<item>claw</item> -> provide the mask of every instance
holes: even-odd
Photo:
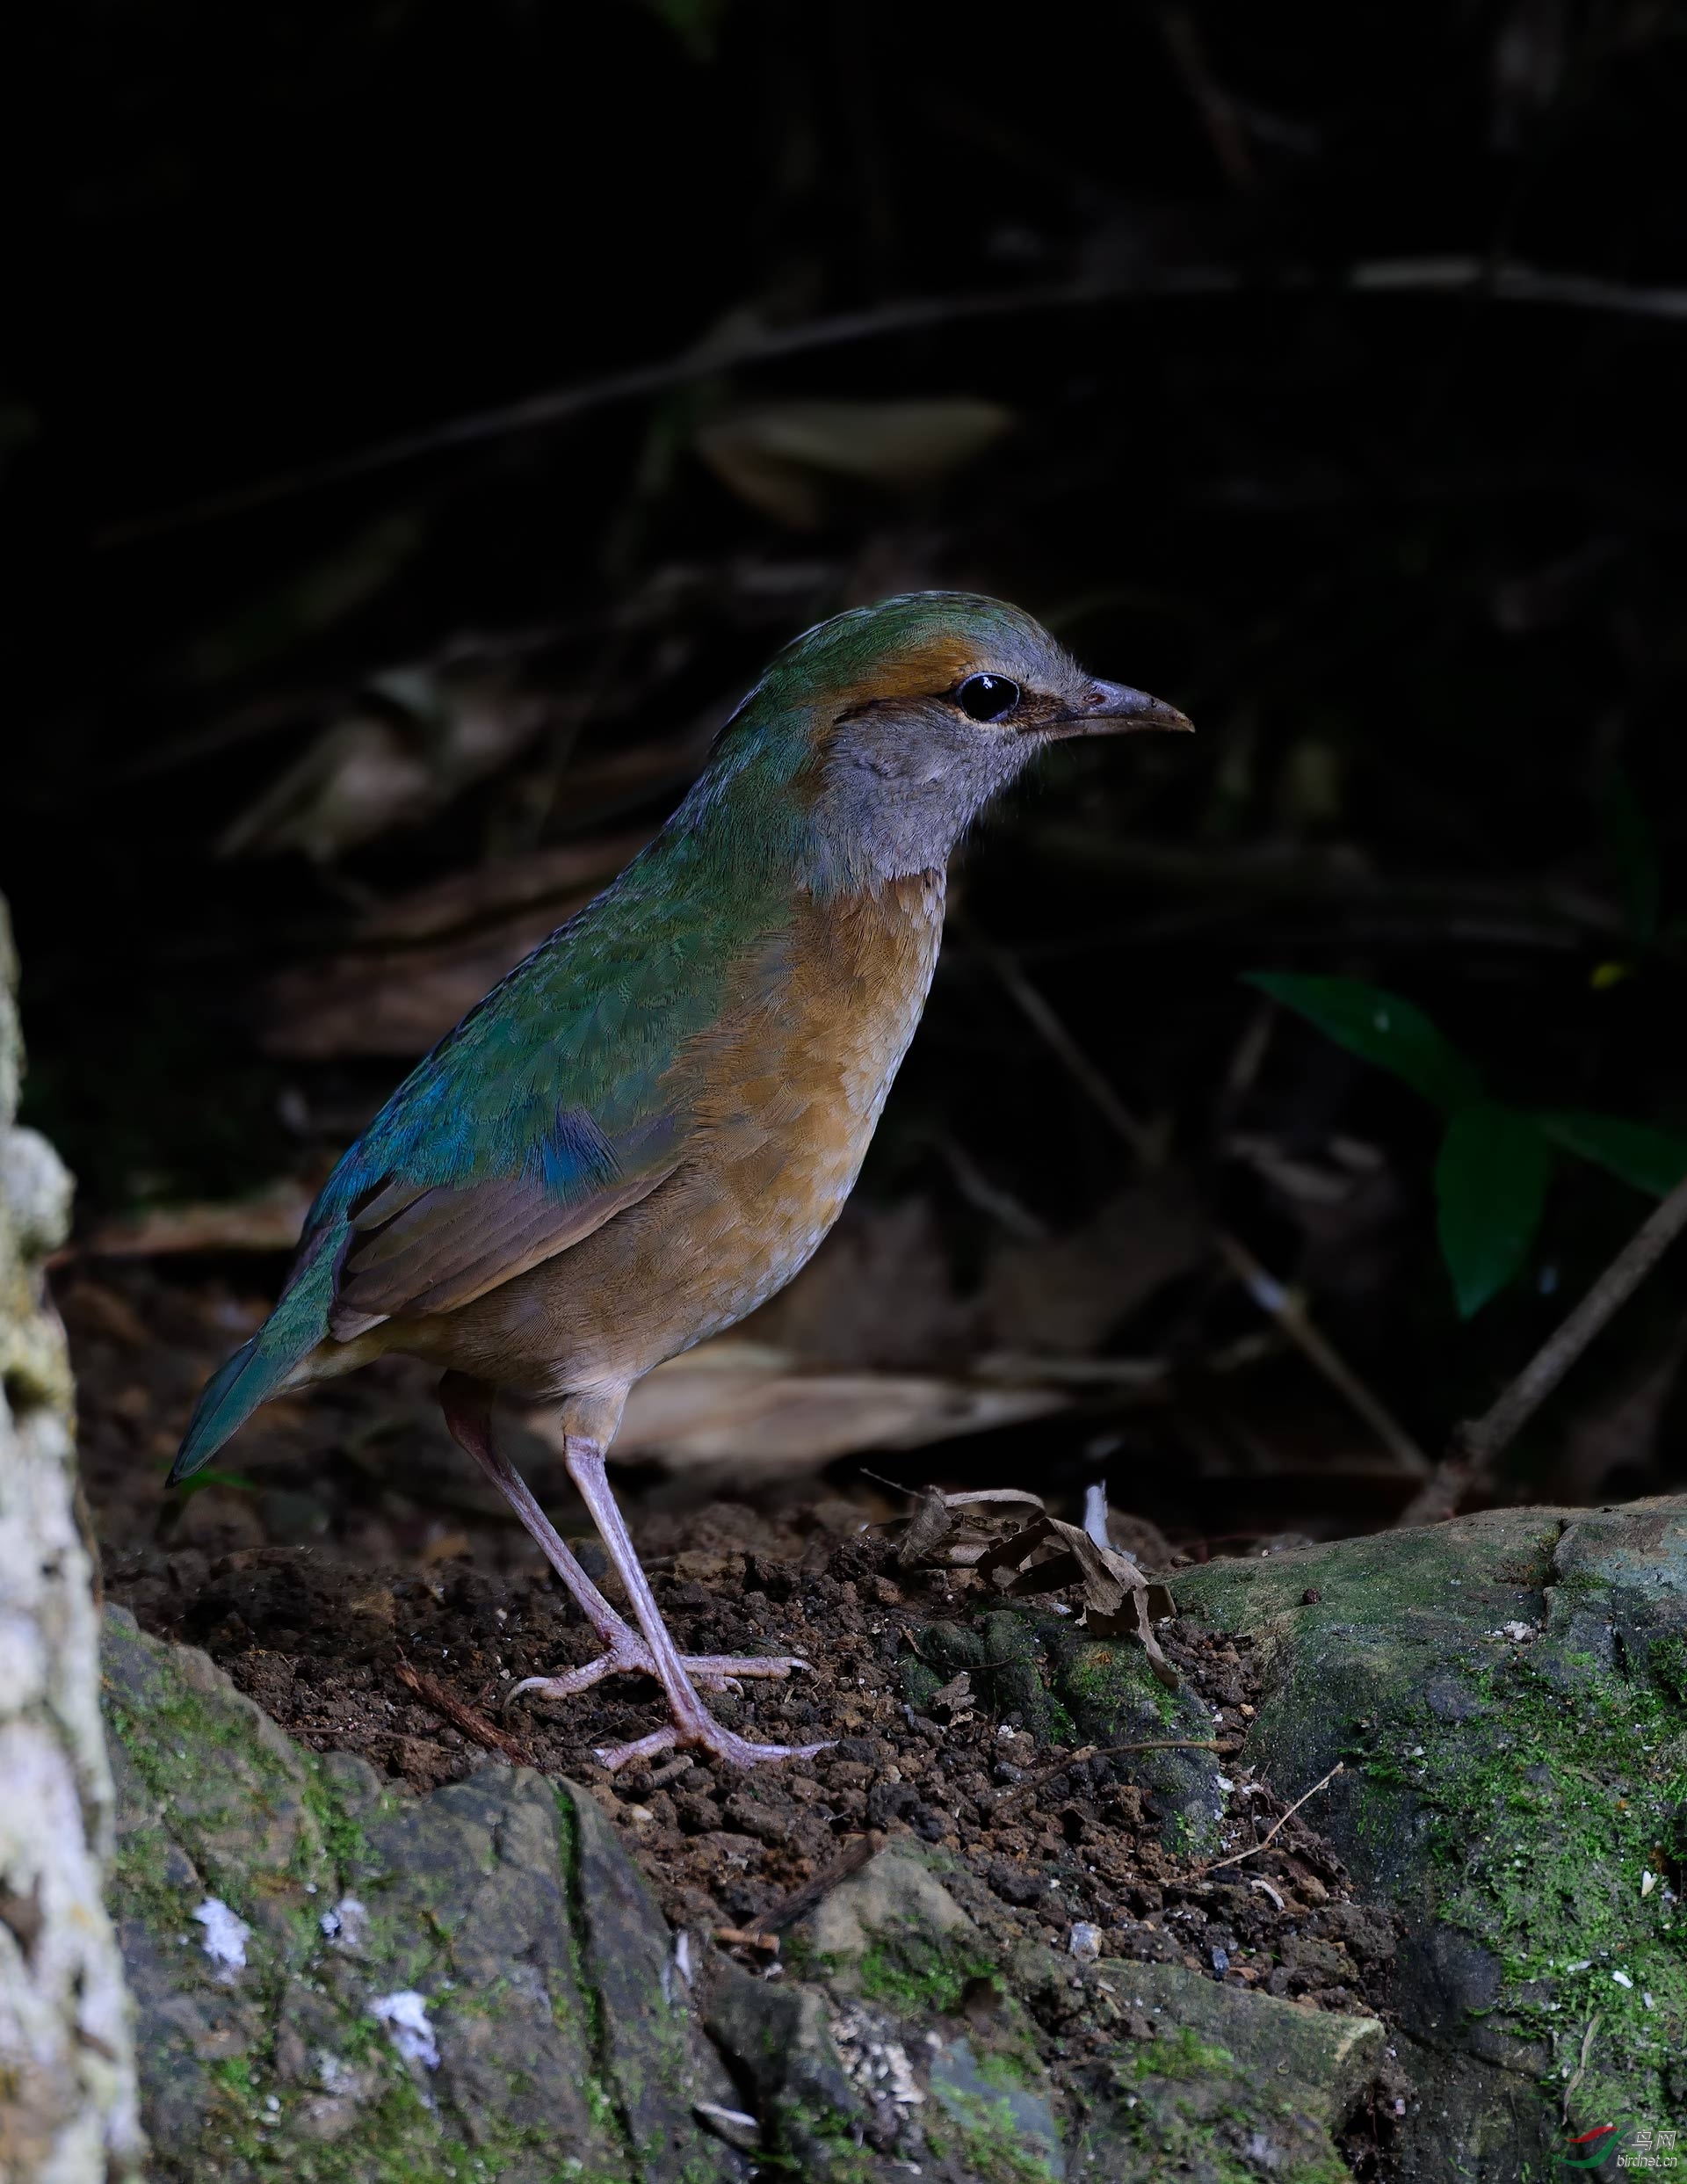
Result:
[[[515,1683],[503,1697],[501,1710],[525,1694],[536,1692],[547,1698],[561,1699],[575,1696],[612,1674],[642,1674],[656,1679],[655,1659],[641,1640],[629,1644],[612,1647],[589,1664],[550,1676],[532,1676]],[[699,1689],[742,1694],[741,1679],[782,1679],[794,1669],[807,1669],[811,1665],[800,1657],[682,1656],[686,1672]]]
[[[800,1747],[752,1744],[719,1725],[702,1705],[699,1689],[739,1691],[739,1678],[781,1678],[809,1665],[799,1657],[681,1656],[674,1645],[608,1483],[601,1443],[587,1436],[568,1433],[564,1441],[566,1468],[592,1515],[627,1593],[640,1628],[636,1632],[604,1596],[542,1512],[514,1468],[496,1449],[490,1433],[490,1387],[452,1370],[440,1382],[441,1404],[449,1431],[497,1487],[605,1643],[605,1651],[596,1660],[551,1677],[528,1677],[511,1686],[503,1704],[535,1692],[554,1699],[575,1696],[612,1674],[640,1672],[662,1685],[674,1718],[672,1726],[598,1755],[612,1768],[666,1751],[677,1744],[699,1746],[735,1767],[813,1755],[829,1747],[823,1743]]]
[[[648,1760],[674,1746],[679,1735],[676,1727],[670,1725],[643,1738],[617,1746],[596,1748],[594,1755],[605,1768],[614,1771],[626,1765]]]
[[[793,1759],[807,1759],[832,1747],[833,1739],[801,1746],[753,1743],[706,1717],[693,1730],[684,1732],[675,1723],[625,1745],[596,1749],[595,1756],[605,1767],[612,1772],[626,1765],[645,1760],[677,1745],[699,1748],[727,1763],[740,1767]]]

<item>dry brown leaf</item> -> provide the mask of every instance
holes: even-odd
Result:
[[[154,1208],[143,1213],[103,1223],[78,1248],[91,1256],[144,1257],[185,1252],[233,1250],[290,1251],[295,1246],[315,1191],[308,1185],[285,1179],[250,1197],[231,1201],[207,1201]]]
[[[648,838],[641,832],[616,836],[463,874],[386,905],[353,934],[353,947],[330,959],[279,973],[264,989],[261,1044],[271,1054],[312,1061],[357,1054],[412,1057],[428,1048],[510,970],[614,876]]]
[[[633,1390],[617,1442],[618,1453],[653,1455],[694,1473],[715,1471],[735,1480],[797,1476],[841,1455],[875,1448],[912,1448],[1049,1412],[1062,1406],[1061,1397],[1041,1390],[1006,1390],[933,1375],[828,1372],[787,1353],[741,1339],[724,1338],[703,1346],[657,1368]],[[555,1415],[539,1411],[529,1419],[533,1430],[554,1445]]]
[[[949,1494],[927,1487],[917,1498],[918,1503],[898,1549],[898,1561],[904,1568],[934,1556],[966,1522],[959,1512],[996,1504],[1042,1506],[1040,1498],[1024,1490],[990,1489]],[[941,1558],[950,1564],[969,1564],[980,1559],[989,1542],[983,1540],[969,1547],[952,1547]]]
[[[1149,1608],[1151,1590],[1170,1613],[1170,1598],[1162,1585],[1150,1588],[1142,1573],[1127,1556],[1097,1544],[1081,1528],[1045,1514],[985,1552],[976,1566],[987,1585],[996,1579],[999,1590],[1017,1593],[1056,1590],[1073,1581],[1082,1584],[1085,1604],[1085,1628],[1098,1636],[1126,1637],[1142,1644],[1156,1678],[1169,1688],[1177,1688],[1180,1682],[1155,1636]],[[1060,1552],[1033,1560],[1041,1549],[1053,1544]]]
[[[1087,1223],[1069,1234],[1032,1242],[1007,1241],[992,1255],[979,1308],[991,1339],[1028,1366],[1034,1356],[1088,1358],[1155,1293],[1201,1264],[1210,1248],[1210,1221],[1186,1182],[1169,1175],[1126,1190],[1104,1204]],[[1151,1382],[1164,1373],[1150,1362],[1124,1361],[1125,1376]]]
[[[491,774],[537,736],[550,713],[550,700],[506,674],[481,665],[472,669],[402,668],[375,678],[345,715],[324,726],[308,746],[223,831],[216,848],[223,858],[295,852],[323,863],[395,828],[413,825],[451,802],[464,787]]]
[[[962,1713],[973,1697],[969,1671],[963,1670],[950,1681],[934,1691],[927,1703],[930,1709],[942,1709],[954,1716]]]
[[[649,842],[651,829],[642,827],[604,836],[576,839],[518,855],[497,857],[395,897],[372,911],[357,927],[352,938],[359,947],[395,941],[409,943],[457,934],[511,913],[578,902],[584,891],[596,890],[621,870]]]
[[[425,1051],[507,972],[547,937],[562,918],[590,898],[583,891],[573,903],[503,924],[468,940],[384,957],[351,955],[279,974],[264,989],[260,1045],[268,1055],[301,1060],[322,1060],[351,1056],[385,1056],[409,1060]]]
[[[127,1349],[145,1349],[153,1339],[128,1299],[102,1284],[85,1278],[76,1281],[57,1295],[60,1312],[74,1333],[104,1339]],[[74,1258],[75,1252],[66,1252],[62,1258]]]
[[[1000,405],[967,396],[922,400],[788,400],[747,406],[705,424],[694,442],[700,457],[731,490],[775,520],[798,529],[815,526],[823,514],[822,479],[844,478],[899,491],[930,484],[974,460],[1011,427],[1013,414]]]
[[[898,1546],[897,1560],[903,1568],[910,1567],[940,1546],[955,1529],[955,1520],[951,1513],[947,1497],[933,1486],[922,1491],[908,1528]]]
[[[786,1289],[758,1310],[754,1338],[836,1367],[920,1371],[949,1369],[964,1360],[969,1378],[979,1346],[975,1309],[955,1294],[949,1249],[930,1201],[917,1196],[888,1207],[851,1204],[815,1258]]]

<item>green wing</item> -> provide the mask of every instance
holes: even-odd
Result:
[[[217,1371],[202,1394],[170,1477],[174,1482],[197,1470],[326,1336],[346,1339],[388,1317],[452,1310],[566,1249],[659,1185],[686,1157],[697,1089],[688,1053],[757,980],[778,982],[778,940],[793,918],[792,858],[742,831],[721,793],[727,776],[719,768],[693,791],[684,813],[606,890],[518,966],[415,1069],[338,1165],[311,1211],[287,1286],[266,1324]]]
[[[307,1235],[342,1220],[349,1232],[339,1259],[328,1330],[341,1339],[386,1316],[450,1311],[569,1246],[655,1188],[681,1163],[691,1128],[692,1085],[683,1056],[690,1041],[716,1021],[732,998],[733,973],[775,922],[767,906],[746,925],[742,904],[706,900],[706,873],[674,898],[673,871],[645,873],[638,866],[512,971],[415,1070],[342,1161],[315,1208]]]

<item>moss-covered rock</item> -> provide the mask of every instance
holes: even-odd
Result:
[[[966,1669],[981,1701],[997,1716],[1021,1723],[1041,1740],[1113,1748],[1130,1742],[1142,1745],[1122,1771],[1138,1786],[1168,1847],[1194,1853],[1214,1847],[1222,1811],[1217,1756],[1198,1745],[1213,1736],[1211,1720],[1191,1692],[1168,1689],[1156,1679],[1141,1648],[1125,1639],[1092,1639],[1070,1618],[1023,1607],[991,1609],[967,1623],[945,1622],[923,1627],[916,1647],[900,1665],[905,1696],[916,1708],[925,1705],[943,1681]]]
[[[1317,1811],[1365,1896],[1401,1919],[1390,2024],[1311,2009],[1172,1964],[1105,1957],[1087,1968],[1034,1941],[1003,1955],[956,1898],[949,1855],[902,1836],[824,1897],[787,1940],[778,1979],[757,1978],[694,1941],[689,1966],[588,1794],[501,1766],[422,1799],[399,1796],[350,1756],[301,1752],[199,1654],[148,1641],[119,1614],[108,1622],[107,1694],[121,1793],[118,1916],[140,2016],[146,2107],[162,2178],[289,2176],[322,2184],[417,2177],[694,2180],[786,2173],[827,2184],[887,2184],[914,2165],[951,2184],[1336,2182],[1343,2137],[1396,2049],[1412,2083],[1400,2157],[1411,2184],[1517,2184],[1548,2174],[1569,2123],[1677,2124],[1687,2113],[1687,1939],[1679,1893],[1687,1852],[1687,1502],[1596,1513],[1523,1511],[1184,1572],[1176,1585],[1179,1614],[1251,1638],[1266,1677],[1244,1759],[1292,1796],[1341,1765]],[[1207,1729],[1189,1696],[1162,1692],[1135,1648],[1016,1607],[921,1633],[921,1670],[996,1680],[989,1703],[1092,1743],[1198,1739]],[[1221,1825],[1213,1756],[1156,1751],[1127,1755],[1169,1839],[1199,1844]]]
[[[114,1911],[140,2015],[143,2101],[159,2180],[290,2178],[304,2184],[500,2178],[516,2184],[705,2184],[747,2176],[749,2162],[697,2122],[694,2104],[731,2105],[737,2096],[694,2013],[667,1926],[589,1795],[525,1770],[495,1767],[420,1800],[395,1794],[358,1759],[304,1753],[197,1651],[149,1640],[116,1609],[106,1620],[105,1700],[119,1767],[119,1838]]]
[[[1419,1531],[1357,1540],[1255,1561],[1210,1564],[1177,1580],[1178,1607],[1221,1629],[1250,1631],[1266,1657],[1267,1690],[1247,1752],[1286,1794],[1346,1763],[1320,1804],[1321,1825],[1367,1893],[1406,1914],[1392,1991],[1403,2059],[1418,2088],[1407,2121],[1407,2173],[1427,2180],[1544,2175],[1562,2147],[1561,2112],[1574,2131],[1624,2120],[1660,2128],[1687,2117],[1687,1923],[1680,1897],[1687,1789],[1687,1503],[1675,1498],[1601,1512],[1500,1511]]]
[[[811,1970],[823,1971],[833,1992],[865,1995],[886,2014],[880,2037],[893,2032],[910,2056],[922,2050],[923,2144],[956,2174],[987,2184],[1047,2184],[1047,2180],[1123,2184],[1123,2180],[1290,2178],[1299,2184],[1321,2184],[1345,2174],[1336,2137],[1382,2066],[1383,2029],[1376,2021],[1315,2011],[1206,1979],[1182,1968],[1108,1960],[1086,1970],[1040,1943],[1024,1943],[1000,1959],[942,1884],[943,1857],[910,1843],[896,1843],[846,1881],[805,1924]],[[1052,2078],[1032,2037],[1029,2010],[1111,2029],[1134,2025],[1104,2046],[1104,2061]],[[1053,1990],[1061,1991],[1057,2013],[1046,2007]]]
[[[889,2184],[912,2164],[953,2184],[1058,2184],[1066,2177],[1288,2174],[1315,2184],[1336,2159],[1332,2134],[1356,2093],[1365,2026],[1343,2045],[1337,2021],[1154,1967],[1129,1967],[1161,2036],[1112,2043],[1113,2062],[1082,2084],[1050,2075],[1029,2012],[1059,1987],[1065,2013],[1118,2018],[1104,1983],[1040,1944],[1024,1944],[1005,1962],[945,1887],[944,1854],[901,1838],[824,1897],[787,1943],[786,1977],[770,1984],[701,1947],[687,1962],[590,1795],[496,1766],[422,1799],[399,1795],[350,1755],[302,1752],[199,1653],[149,1640],[117,1610],[106,1624],[106,1705],[119,1765],[120,1831],[116,1914],[140,2010],[144,2097],[159,2179],[387,2184],[414,2178],[695,2184],[781,2173],[822,2184]]]

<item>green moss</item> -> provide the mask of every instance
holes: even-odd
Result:
[[[1032,2149],[1009,2101],[992,2099],[946,2086],[925,2115],[925,2134],[930,2151],[981,2184],[1059,2184],[1059,2173],[1041,2153]]]
[[[758,2150],[756,2159],[758,2170],[790,2174],[813,2184],[877,2184],[883,2173],[878,2160],[865,2148],[850,2127],[831,2111],[819,2109],[787,2095],[778,2100],[769,2121],[776,2144]]]
[[[1572,2114],[1666,2114],[1663,2071],[1687,2035],[1687,1915],[1661,1883],[1676,1816],[1687,1795],[1687,1708],[1676,1687],[1678,1638],[1652,1644],[1649,1680],[1620,1674],[1582,1651],[1540,1645],[1495,1664],[1466,1658],[1458,1667],[1475,1708],[1452,1725],[1410,1704],[1379,1723],[1363,1760],[1372,1781],[1414,1798],[1427,1817],[1438,1918],[1473,1936],[1500,1959],[1499,2016],[1518,2038],[1542,2043],[1553,2057],[1546,2084],[1559,2087],[1577,2064],[1586,2028],[1599,2020]]]
[[[1043,1672],[1044,1645],[1037,1618],[1028,1611],[1002,1610],[987,1613],[977,1619],[975,1628],[981,1647],[981,1659],[973,1671],[974,1687],[996,1716],[1017,1716],[1039,1742],[1049,1742],[1071,1732],[1071,1716],[1061,1701],[1052,1701]]]
[[[1180,1722],[1182,1694],[1162,1685],[1148,1665],[1145,1653],[1127,1642],[1086,1640],[1075,1646],[1061,1666],[1060,1680],[1087,1733],[1097,1728],[1112,1734],[1133,1717],[1173,1730]]]
[[[1038,2086],[1040,2075],[1034,2050],[1029,2044],[995,2048],[974,2045],[974,2065],[978,2078],[989,2086],[1007,2092]]]
[[[314,1754],[302,1754],[307,1765],[300,1791],[328,1857],[335,1866],[343,1886],[353,1870],[372,1863],[370,1841],[361,1824],[354,1818],[325,1776],[321,1762]],[[394,1801],[384,1796],[380,1803],[387,1807]]]
[[[837,1969],[836,1960],[829,1954],[817,1949],[808,1934],[798,1928],[784,1934],[779,1960],[786,1977],[800,1982],[823,1982]]]
[[[926,1712],[934,1695],[948,1680],[916,1655],[909,1654],[898,1662],[898,1674],[903,1698],[916,1712]]]
[[[1126,1639],[1104,1641],[1090,1638],[1070,1621],[1026,1607],[1004,1607],[982,1613],[970,1625],[945,1622],[924,1626],[915,1636],[916,1651],[899,1663],[899,1674],[908,1703],[923,1708],[943,1682],[966,1669],[981,1701],[996,1716],[1017,1715],[1039,1742],[1113,1741],[1140,1730],[1189,1728],[1196,1720],[1185,1694],[1162,1686],[1140,1650]],[[1208,1734],[1205,1716],[1190,1733]]]
[[[574,2043],[593,2057],[595,2064],[582,2075],[581,2091],[595,2130],[614,2148],[626,2148],[630,2142],[625,2121],[612,2093],[606,2068],[607,2035],[602,1999],[588,1973],[580,1941],[583,1920],[579,1883],[579,1831],[571,1793],[560,1783],[553,1783],[559,1866],[568,1886],[569,1913],[565,1928],[572,1992],[578,1997],[583,2022]],[[551,2008],[559,2028],[573,2036],[572,2006],[566,1998],[554,1992]]]
[[[857,1976],[862,1993],[907,2017],[956,2014],[968,1985],[978,1978],[996,1978],[996,1964],[975,1944],[959,1936],[910,1928],[876,1936],[858,1961]]]
[[[1233,2073],[1237,2066],[1229,2050],[1218,2044],[1203,2041],[1191,2027],[1178,2026],[1162,2035],[1140,2054],[1145,2064],[1151,2065],[1152,2075],[1161,2079],[1188,2081],[1220,2073]]]
[[[1323,2132],[1283,2101],[1249,2084],[1228,2050],[1204,2040],[1186,2026],[1116,2051],[1111,2074],[1114,2098],[1110,2104],[1110,2151],[1119,2179],[1201,2178],[1204,2184],[1257,2184],[1263,2175],[1277,2184],[1350,2184],[1350,2174]]]
[[[226,2175],[253,2184],[481,2184],[516,2174],[547,2184],[626,2184],[626,2136],[604,2082],[593,2072],[583,2089],[593,2127],[585,2159],[558,2151],[554,2128],[477,2124],[473,2143],[446,2122],[365,2009],[362,1987],[339,1999],[337,1980],[325,1977],[320,1912],[337,1891],[353,1885],[369,1900],[368,1950],[403,1984],[434,1951],[426,1931],[443,1932],[440,1918],[426,1911],[382,1913],[376,1876],[382,1861],[364,1825],[365,1799],[341,1792],[329,1769],[310,1754],[279,1745],[240,1700],[223,1690],[197,1692],[173,1653],[116,1625],[110,1629],[105,1713],[112,1734],[163,1818],[162,1827],[141,1814],[125,1828],[113,1877],[113,1910],[141,1924],[174,1964],[192,1905],[207,1887],[259,1926],[239,1993],[250,2013],[246,2051],[206,2065],[207,2110],[195,2144],[174,2151],[192,2173]],[[317,2090],[278,2077],[273,2042],[290,1980],[300,1979],[332,2018],[320,2034],[345,2062],[373,2072],[373,2087],[342,2138],[323,2142],[298,2126]],[[442,2000],[442,2020],[496,2013],[502,1988],[455,1990]],[[564,1872],[575,1873],[573,1810],[559,1795],[558,1829]],[[576,1962],[576,1985],[600,2043],[597,2000]],[[383,1792],[373,1810],[387,1814],[397,1802]],[[182,1850],[192,1859],[199,1884],[188,1881]],[[201,1960],[183,1949],[178,1961],[198,1971]],[[519,2093],[524,2072],[510,2070],[511,2093]],[[566,1995],[552,2005],[566,2017]]]
[[[1687,1636],[1673,1631],[1654,1641],[1647,1652],[1646,1668],[1661,1690],[1679,1707],[1687,1709]]]
[[[182,1887],[169,1877],[170,1841],[161,1829],[148,1826],[131,1829],[119,1842],[113,1867],[112,1886],[112,1904],[121,1916],[136,1919],[156,1937],[185,1931],[190,1907]]]

